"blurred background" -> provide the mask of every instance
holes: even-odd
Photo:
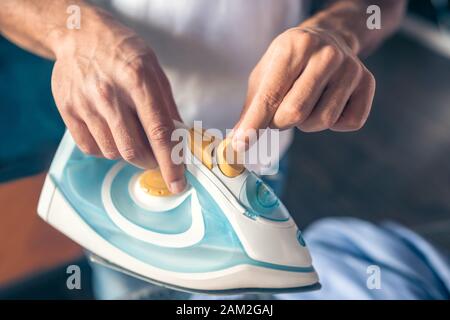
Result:
[[[355,133],[340,134],[331,132],[308,134],[297,132],[290,156],[290,173],[284,201],[302,229],[317,219],[332,216],[352,216],[375,222],[392,220],[407,226],[420,234],[444,251],[450,251],[450,0],[414,0],[409,3],[408,14],[399,32],[365,62],[377,79],[377,91],[371,116],[363,129]],[[53,101],[50,88],[52,62],[33,56],[0,37],[0,298],[92,298],[89,269],[81,248],[40,220],[36,213],[37,202],[47,169],[64,131],[64,127]],[[66,265],[77,263],[84,272],[82,290],[66,290]]]

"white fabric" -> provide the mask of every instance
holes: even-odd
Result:
[[[114,0],[97,0],[92,1],[112,12],[120,19],[139,33],[155,51],[171,83],[174,96],[183,120],[190,125],[195,120],[202,120],[204,128],[231,129],[237,121],[243,105],[246,92],[248,75],[273,39],[285,29],[295,26],[301,21],[306,10],[307,1],[295,0]],[[286,131],[281,134],[280,149],[283,154],[292,139],[292,131]]]

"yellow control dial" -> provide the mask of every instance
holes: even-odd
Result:
[[[231,140],[225,138],[218,146],[216,156],[218,165],[220,170],[225,176],[230,177],[235,177],[241,174],[245,169],[244,165],[240,163],[238,155],[234,150],[231,145]]]
[[[190,149],[193,155],[202,162],[205,166],[211,170],[213,166],[213,161],[212,159],[214,136],[208,136],[203,129],[202,133],[193,129],[190,130]]]
[[[139,184],[143,191],[144,191],[150,195],[157,196],[168,196],[172,194],[169,190],[163,179],[162,175],[159,169],[152,169],[144,171],[138,178]]]

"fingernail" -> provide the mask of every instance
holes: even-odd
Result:
[[[171,192],[177,194],[177,193],[181,193],[186,187],[186,181],[184,177],[181,179],[177,180],[170,183],[169,187]]]

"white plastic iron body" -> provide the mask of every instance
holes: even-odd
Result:
[[[186,291],[219,294],[242,292],[283,292],[313,289],[320,287],[308,250],[295,223],[284,206],[269,187],[255,174],[247,170],[232,178],[225,176],[217,166],[209,168],[200,161],[186,161],[188,188],[183,194],[164,197],[153,197],[143,193],[136,182],[141,170],[121,161],[114,161],[87,156],[80,152],[67,131],[57,151],[44,185],[38,205],[38,213],[43,219],[94,254],[97,261],[147,281]]]

